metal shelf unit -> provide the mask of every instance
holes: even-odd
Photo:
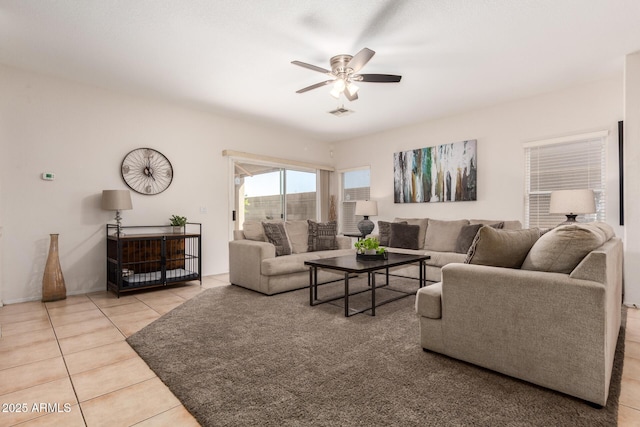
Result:
[[[201,223],[188,223],[181,233],[167,232],[170,227],[166,226],[126,226],[118,228],[114,223],[106,225],[107,241],[107,290],[113,290],[119,297],[122,292],[165,286],[199,280],[202,285],[201,266]]]

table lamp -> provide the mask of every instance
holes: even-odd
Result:
[[[120,229],[121,227],[121,219],[120,210],[132,210],[132,202],[129,190],[103,190],[102,195],[102,204],[101,202],[102,209],[107,210],[116,211],[116,215],[115,218],[117,226],[117,235],[121,235]]]
[[[375,226],[373,222],[367,217],[374,216],[378,214],[377,205],[377,201],[356,201],[355,215],[361,215],[365,218],[359,222],[357,226],[363,238],[367,235],[372,233]]]
[[[560,225],[572,224],[576,223],[576,216],[580,214],[590,214],[596,212],[594,190],[582,189],[576,190],[563,190],[553,191],[551,195],[549,213],[554,214],[565,214],[567,219]]]

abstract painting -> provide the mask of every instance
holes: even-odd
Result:
[[[477,172],[476,139],[459,142],[394,153],[394,203],[401,203],[441,202],[448,201],[475,201],[477,197]]]

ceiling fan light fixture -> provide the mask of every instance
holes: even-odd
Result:
[[[359,74],[360,70],[364,67],[375,54],[373,50],[367,48],[363,48],[353,56],[344,54],[333,56],[330,60],[331,69],[330,70],[310,64],[299,61],[292,61],[292,64],[324,74],[333,79],[311,85],[295,92],[302,93],[327,85],[334,85],[329,94],[338,100],[342,93],[350,101],[354,101],[358,99],[357,93],[359,89],[353,82],[383,83],[397,83],[401,81],[402,76],[398,75],[380,74]]]
[[[359,89],[360,88],[351,82],[346,85],[346,89],[351,96],[354,96],[358,91]]]

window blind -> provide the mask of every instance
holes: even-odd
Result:
[[[344,233],[349,233],[358,232],[357,225],[364,217],[355,215],[356,200],[370,200],[370,170],[367,168],[342,172],[341,177],[341,201],[340,224],[340,231]]]
[[[566,220],[565,215],[549,214],[550,193],[557,190],[582,189],[590,189],[594,191],[596,200],[596,214],[584,215],[585,221],[606,221],[605,179],[606,175],[606,133],[598,133],[551,141],[541,141],[537,143],[529,143],[525,145],[526,180],[525,221],[527,227],[551,228]]]

